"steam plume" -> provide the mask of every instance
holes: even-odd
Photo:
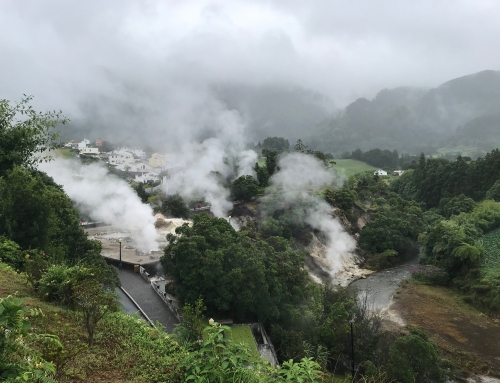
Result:
[[[93,220],[105,222],[131,232],[134,238],[138,250],[145,252],[158,248],[154,224],[155,220],[151,207],[142,203],[132,188],[124,181],[108,173],[107,169],[99,164],[81,165],[77,161],[57,158],[52,162],[40,164],[39,168],[54,178],[55,182],[63,186],[64,190],[77,206],[82,213],[89,215]]]
[[[167,180],[163,190],[168,194],[178,193],[187,198],[203,197],[211,206],[212,213],[218,217],[226,217],[228,211],[232,209],[228,187],[231,180],[241,175],[254,174],[253,167],[257,159],[257,155],[253,150],[247,149],[247,138],[245,132],[245,124],[238,112],[226,109],[213,99],[205,113],[205,126],[209,126],[212,137],[199,142],[188,142],[182,145],[181,150],[177,155],[178,161],[186,164],[186,171]]]
[[[331,185],[337,181],[336,175],[333,171],[325,169],[321,162],[312,156],[299,153],[294,153],[283,157],[278,162],[280,170],[271,179],[272,188],[271,193],[281,190],[280,200],[286,204],[292,204],[299,205],[295,208],[304,210],[304,221],[313,228],[319,230],[325,235],[327,248],[326,255],[333,276],[341,270],[350,252],[354,251],[356,245],[355,240],[346,233],[339,221],[330,214],[331,208],[327,203],[311,192],[315,192],[323,186]]]

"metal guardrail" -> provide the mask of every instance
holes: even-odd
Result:
[[[145,267],[140,266],[139,271],[140,269],[140,273],[147,282],[150,282],[150,274],[143,268]]]
[[[160,297],[180,322],[181,322],[182,314],[181,310],[177,308],[173,305],[173,299],[169,297],[169,294],[162,290],[159,285],[158,282],[164,282],[164,278],[160,278],[151,281],[151,285],[153,289]]]

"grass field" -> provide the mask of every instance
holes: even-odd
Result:
[[[63,148],[65,149],[55,149],[53,153],[54,157],[59,157],[70,158],[75,157],[75,152],[72,152],[71,149]]]
[[[500,229],[491,232],[482,237],[478,242],[482,245],[485,250],[485,254],[484,267],[490,269],[495,269],[500,270]]]
[[[340,177],[344,177],[347,178],[352,175],[369,170],[373,170],[374,171],[378,169],[364,162],[356,160],[348,159],[335,159],[336,164],[331,164],[331,168],[335,169]]]
[[[256,357],[260,357],[253,335],[249,326],[231,326],[231,337],[234,343],[243,343],[249,346],[251,353]]]
[[[477,147],[461,145],[457,145],[459,146],[451,147],[445,147],[437,149],[437,153],[439,157],[439,155],[454,154],[459,154],[463,156],[470,156],[475,154],[479,151],[482,151],[477,148]]]

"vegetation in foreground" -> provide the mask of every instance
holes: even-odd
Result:
[[[2,335],[2,374],[10,379],[27,379],[50,382],[55,380],[78,379],[88,370],[68,366],[81,361],[101,372],[101,376],[139,381],[295,381],[312,382],[332,379],[331,371],[347,372],[350,364],[349,320],[354,317],[358,373],[380,380],[379,375],[404,383],[418,381],[441,382],[445,377],[436,347],[419,329],[413,329],[401,336],[381,333],[379,318],[369,313],[353,294],[312,284],[303,273],[303,259],[288,240],[303,235],[307,228],[297,225],[304,207],[278,209],[265,230],[248,225],[238,233],[225,221],[199,215],[192,228],[183,225],[171,239],[163,260],[174,274],[174,288],[188,305],[203,297],[209,313],[228,313],[242,320],[262,320],[269,328],[283,365],[280,369],[272,370],[261,362],[251,361],[247,350],[230,342],[225,335],[226,329],[214,324],[205,329],[206,335],[187,339],[180,335],[175,339],[157,329],[137,328],[134,320],[117,313],[110,290],[117,284],[115,272],[102,261],[98,242],[89,241],[78,225],[78,214],[61,188],[47,175],[35,170],[32,155],[47,139],[49,130],[58,122],[58,116],[33,114],[26,124],[11,118],[2,119],[2,136],[13,140],[20,129],[27,143],[23,149],[15,145],[2,147],[1,168],[1,258],[25,276],[33,294],[58,306],[75,328],[66,336],[56,316],[39,323],[38,318],[47,318],[36,304],[27,312],[24,302],[2,294],[2,311],[4,327]],[[413,201],[406,200],[389,187],[385,182],[367,173],[350,179],[345,188],[325,193],[325,198],[350,220],[355,209],[370,209],[383,230],[380,235],[369,234],[379,228],[369,222],[360,233],[366,251],[384,255],[385,260],[402,255],[407,245],[413,243],[418,230],[407,223],[416,218],[424,224],[442,225],[443,221],[423,212],[421,202],[433,196],[427,192],[417,192]],[[428,258],[457,281],[472,274],[481,258],[481,250],[467,240],[496,227],[497,217],[472,206],[467,199],[458,196],[444,202],[442,213],[450,217],[453,239],[468,239],[464,242],[454,242],[441,254],[427,253]],[[266,186],[264,173],[254,183],[247,179],[235,185],[235,193]],[[277,170],[275,150],[267,149],[265,170],[270,177]],[[453,217],[457,209],[476,218],[476,225],[460,227],[463,222]],[[302,148],[299,141],[295,149],[320,159],[327,165],[329,160],[323,153]],[[131,370],[107,370],[111,360],[132,364]],[[149,347],[148,359],[142,359],[134,352]],[[435,174],[422,172],[419,165],[414,174],[423,174],[425,182]],[[3,103],[3,111],[14,112],[21,110]],[[493,185],[487,193],[495,196]],[[59,327],[49,330],[55,320]],[[494,300],[482,300],[491,306]],[[252,270],[248,279],[244,271]],[[81,348],[74,348],[72,344],[82,344]],[[418,179],[415,188],[423,186]],[[95,350],[84,355],[83,350]]]

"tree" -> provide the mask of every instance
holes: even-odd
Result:
[[[46,252],[54,261],[73,260],[81,258],[92,249],[92,244],[83,230],[79,225],[79,215],[72,202],[59,185],[44,173],[20,167],[15,167],[5,176],[0,178],[0,232],[7,238],[17,243],[22,249],[37,248]]]
[[[344,210],[350,209],[354,204],[357,199],[356,192],[346,187],[344,187],[338,190],[334,190],[328,187],[325,192],[325,199],[328,203],[332,205],[340,208]]]
[[[244,201],[248,201],[257,195],[259,186],[258,182],[250,175],[244,175],[236,179],[231,185],[231,192],[233,199],[238,200]]]
[[[194,304],[201,297],[207,308],[207,315],[230,315],[241,320],[253,320],[257,318],[264,321],[279,317],[283,307],[301,298],[304,294],[304,287],[307,281],[307,273],[303,269],[304,260],[301,253],[292,250],[287,240],[279,238],[271,244],[265,241],[254,241],[243,233],[237,233],[225,219],[208,217],[205,213],[194,216],[192,228],[186,224],[176,229],[176,235],[167,235],[168,244],[161,259],[162,265],[175,281],[176,294],[182,303]]]
[[[267,137],[262,143],[261,147],[265,149],[271,149],[276,151],[280,153],[289,149],[290,145],[289,141],[281,137]]]
[[[274,150],[267,149],[263,149],[262,152],[266,159],[266,166],[267,172],[270,178],[273,174],[274,174],[277,169],[277,167],[278,153]]]
[[[465,213],[469,213],[473,211],[476,205],[475,201],[469,198],[462,194],[451,199],[444,205],[443,212],[445,217],[449,218],[453,215],[457,215],[463,212]]]
[[[175,332],[176,336],[181,340],[188,343],[194,342],[201,339],[202,333],[206,323],[206,319],[202,313],[207,310],[201,298],[192,305],[188,303],[183,306],[182,313],[181,323],[176,325]]]
[[[43,161],[47,161],[50,157],[46,156],[34,156],[38,153],[42,153],[55,147],[56,145],[55,140],[59,134],[53,130],[59,124],[65,124],[69,121],[62,114],[62,112],[47,112],[43,113],[35,111],[30,104],[32,97],[26,95],[21,101],[13,105],[7,100],[0,100],[0,176],[4,175],[16,166],[22,166],[32,168],[38,163]]]
[[[18,272],[22,271],[26,260],[25,256],[22,253],[20,248],[18,244],[12,241],[0,236],[0,260],[6,263],[12,267]]]
[[[256,172],[258,182],[260,187],[265,187],[269,186],[269,175],[266,167],[261,167],[257,162],[254,167],[254,171]]]
[[[178,194],[173,194],[175,195],[170,195],[165,198],[162,203],[161,210],[164,215],[170,215],[174,217],[179,218],[188,219],[189,217],[190,211],[187,205],[182,197]]]
[[[142,182],[136,183],[137,182],[132,182],[131,185],[132,187],[136,192],[140,199],[141,199],[142,203],[147,203],[149,196],[144,187],[144,185]]]
[[[359,242],[360,247],[373,253],[382,253],[388,250],[395,250],[399,254],[412,255],[412,251],[419,251],[415,244],[417,238],[424,229],[424,224],[421,207],[415,202],[405,201],[398,197],[393,199],[390,203],[381,207],[373,217],[363,228],[360,235]]]
[[[389,353],[389,376],[399,382],[406,383],[420,382],[425,383],[436,383],[443,382],[445,377],[439,365],[438,352],[436,344],[430,340],[423,331],[413,327],[410,330],[410,334],[399,338],[391,345]]]
[[[308,147],[304,144],[303,143],[301,139],[299,139],[295,145],[294,148],[295,151],[304,152],[306,151]]]
[[[499,202],[500,202],[500,180],[497,180],[493,185],[487,192],[486,195],[486,199],[493,200]]]
[[[108,291],[103,291],[99,283],[94,280],[82,281],[78,286],[75,287],[74,298],[76,309],[82,313],[84,323],[88,336],[88,345],[92,344],[94,337],[97,324],[108,314],[117,310],[117,304],[115,299],[115,295]]]
[[[283,236],[283,228],[279,221],[271,217],[266,217],[260,224],[260,232],[263,237],[266,238],[274,236]]]

